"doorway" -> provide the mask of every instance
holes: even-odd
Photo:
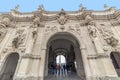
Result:
[[[50,38],[47,45],[46,60],[46,64],[45,62],[46,67],[45,69],[45,73],[47,76],[51,75],[55,75],[54,76],[57,74],[57,76],[61,76],[61,72],[62,74],[61,70],[60,71],[59,75],[58,72],[55,71],[59,70],[59,67],[57,66],[60,66],[60,70],[61,68],[62,70],[64,64],[65,66],[66,74],[64,71],[65,76],[72,76],[70,75],[78,76],[85,80],[85,73],[83,63],[82,59],[83,60],[81,55],[80,46],[76,38],[72,35],[68,33],[59,33],[55,35]]]

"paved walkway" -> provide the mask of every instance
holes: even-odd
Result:
[[[78,76],[75,74],[70,74],[68,75],[58,75],[60,76],[56,75],[50,75],[47,77],[45,77],[45,80],[85,80],[83,79],[82,79]]]

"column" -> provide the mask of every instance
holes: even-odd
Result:
[[[46,49],[42,49],[40,53],[42,57],[41,58],[40,66],[41,66],[39,70],[39,75],[41,79],[39,80],[44,80],[45,74],[45,67],[46,61],[45,63],[46,57]]]
[[[90,68],[91,68],[90,62],[89,61],[87,57],[87,53],[88,55],[87,50],[88,49],[84,48],[79,49],[81,50],[81,54],[83,61],[84,68],[85,72],[86,80],[93,80],[91,79],[92,75],[92,72]]]

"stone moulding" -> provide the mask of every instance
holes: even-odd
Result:
[[[22,56],[22,58],[26,58],[35,59],[41,59],[41,56],[39,55],[27,54],[26,54]]]
[[[87,59],[96,59],[105,58],[109,58],[109,55],[105,54],[97,54],[93,55],[88,55]]]

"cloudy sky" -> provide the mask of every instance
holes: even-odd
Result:
[[[118,9],[120,9],[120,0],[0,0],[0,12],[7,12],[14,8],[17,4],[18,5],[20,6],[20,11],[23,12],[31,12],[37,10],[38,6],[42,4],[43,4],[45,9],[51,11],[57,11],[61,9],[62,8],[63,8],[68,11],[73,11],[74,9],[74,11],[79,9],[79,5],[82,4],[86,7],[87,7],[88,10],[104,10],[104,9],[103,5],[106,4],[111,7],[112,6],[114,6]]]

